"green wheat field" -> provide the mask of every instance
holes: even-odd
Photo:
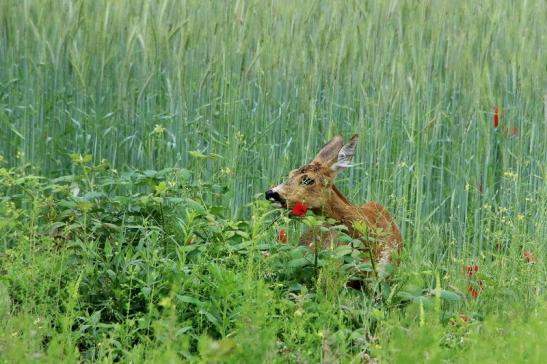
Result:
[[[0,363],[543,363],[547,354],[547,2],[540,0],[516,1],[385,0],[379,1],[265,0],[0,0]],[[295,218],[264,200],[264,191],[282,181],[292,169],[309,162],[322,145],[335,135],[360,135],[354,167],[337,176],[337,186],[356,205],[374,200],[389,208],[406,241],[399,263],[386,278],[369,275],[360,289],[346,287],[349,279],[369,269],[348,245],[319,252],[297,243],[305,226],[322,224],[321,216]]]

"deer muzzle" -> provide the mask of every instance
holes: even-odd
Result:
[[[283,199],[275,189],[271,189],[265,192],[265,198],[274,204],[274,206],[279,207],[284,207],[286,204],[285,200]]]

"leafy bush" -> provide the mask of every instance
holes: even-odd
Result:
[[[371,265],[361,263],[362,252],[351,247],[362,243],[340,233],[349,245],[323,250],[294,244],[300,225],[321,229],[343,230],[332,222],[310,214],[295,224],[284,214],[271,210],[267,201],[257,201],[252,207],[252,218],[246,222],[225,218],[223,207],[211,205],[215,195],[225,193],[226,188],[202,183],[187,170],[174,168],[157,171],[131,171],[120,173],[104,163],[91,167],[89,158],[73,155],[74,171],[72,175],[49,179],[32,175],[30,167],[0,170],[1,249],[0,322],[4,333],[0,335],[0,353],[10,360],[69,358],[74,360],[125,359],[159,361],[178,359],[231,362],[332,360],[368,360],[372,354],[387,361],[444,360],[467,348],[482,348],[475,330],[486,312],[508,299],[502,293],[522,296],[530,308],[535,306],[542,265],[522,263],[515,265],[519,277],[527,277],[527,284],[511,284],[488,272],[487,266],[433,270],[413,270],[408,256],[402,256],[403,265],[390,280],[373,278]],[[480,283],[480,298],[475,300],[465,292],[465,286]],[[358,290],[347,287],[347,282],[357,278],[367,283]],[[410,332],[415,345],[413,350],[401,350]],[[278,229],[288,229],[291,239],[274,237]],[[510,262],[500,258],[489,265],[504,267]]]

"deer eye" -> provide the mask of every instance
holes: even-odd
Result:
[[[314,180],[305,175],[301,180],[300,184],[307,186],[313,185],[315,182]]]

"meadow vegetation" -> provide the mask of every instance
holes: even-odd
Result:
[[[133,1],[5,0],[0,3],[0,362],[277,362],[486,363],[513,362],[540,363],[547,354],[546,248],[547,238],[547,108],[545,64],[546,5],[544,1],[424,1],[213,1],[137,0]],[[320,226],[325,220],[310,213],[300,219],[272,207],[262,194],[294,168],[310,160],[324,143],[336,134],[360,135],[355,167],[340,174],[336,185],[354,202],[379,201],[393,213],[406,241],[400,264],[388,277],[369,278],[361,289],[346,288],[347,281],[375,269],[359,262],[358,253],[348,247],[318,251],[297,244],[304,226]]]

